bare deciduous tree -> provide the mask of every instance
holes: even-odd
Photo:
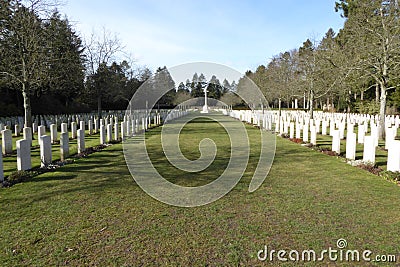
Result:
[[[90,37],[86,44],[85,57],[86,55],[86,65],[87,75],[89,78],[94,76],[97,72],[102,64],[107,66],[112,62],[116,60],[117,56],[123,52],[124,47],[121,41],[115,33],[114,34],[103,28],[101,33],[93,32]],[[98,115],[100,119],[102,110],[102,99],[104,87],[98,85],[95,89],[95,94],[97,99]]]
[[[356,52],[352,60],[352,67],[360,73],[362,77],[368,77],[374,81],[380,103],[379,138],[384,140],[385,134],[385,123],[387,90],[398,88],[399,84],[398,68],[400,67],[400,12],[397,1],[371,1],[361,0],[353,3],[347,9],[347,13],[348,19],[345,24],[344,31],[349,44]]]

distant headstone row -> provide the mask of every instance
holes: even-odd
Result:
[[[317,134],[332,136],[332,146],[331,150],[339,154],[341,153],[341,140],[346,140],[345,153],[346,158],[350,160],[355,160],[357,143],[364,145],[363,156],[363,162],[375,163],[375,154],[379,138],[378,134],[380,125],[378,115],[338,113],[314,112],[314,117],[312,120],[309,114],[303,111],[282,111],[280,116],[278,111],[242,110],[233,110],[229,111],[224,111],[225,114],[240,120],[280,134],[287,134],[291,138],[302,139],[303,142],[310,143],[317,146]],[[386,135],[384,148],[388,150],[387,171],[400,172],[400,141],[395,140],[400,123],[400,117],[391,115],[385,117],[385,131]],[[357,132],[353,131],[357,126]]]
[[[52,163],[52,145],[60,143],[60,159],[64,162],[70,155],[70,139],[76,139],[78,153],[84,152],[86,148],[85,141],[85,132],[89,135],[99,134],[99,144],[105,144],[114,141],[123,140],[134,135],[142,133],[147,130],[152,126],[157,126],[162,124],[168,116],[168,119],[174,119],[186,115],[188,111],[182,110],[174,110],[168,115],[168,110],[163,110],[151,112],[140,110],[124,115],[119,112],[115,114],[109,114],[102,119],[98,119],[91,115],[69,115],[63,118],[66,122],[58,120],[57,116],[48,116],[49,119],[56,119],[57,123],[50,123],[42,121],[44,125],[22,128],[23,138],[15,142],[17,158],[17,170],[28,170],[32,168],[31,153],[33,136],[36,136],[39,144],[41,167],[46,167]],[[0,127],[2,138],[2,153],[0,153],[0,181],[4,181],[3,162],[2,157],[13,153],[14,149],[13,142],[13,132],[2,124]],[[17,128],[19,124],[15,124],[15,129],[14,136],[19,137],[21,132]]]

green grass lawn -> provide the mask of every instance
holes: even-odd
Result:
[[[248,186],[258,159],[260,141],[258,129],[247,125],[247,130],[251,140],[250,162],[244,176],[239,183],[229,194],[217,201],[205,206],[193,208],[181,208],[166,205],[151,198],[136,185],[126,166],[121,144],[117,144],[59,169],[55,172],[42,174],[31,181],[0,190],[0,200],[2,207],[0,214],[0,266],[238,266],[282,266],[281,261],[259,262],[256,253],[266,245],[271,249],[300,250],[313,249],[317,251],[336,247],[336,242],[340,237],[347,240],[349,249],[370,249],[375,254],[400,254],[400,187],[368,172],[347,165],[340,159],[322,154],[278,137],[275,160],[269,175],[260,188],[253,193],[248,193]],[[219,149],[215,163],[199,175],[185,174],[169,166],[161,152],[160,141],[160,128],[154,128],[147,135],[147,145],[156,168],[173,182],[189,186],[204,184],[216,178],[229,159],[229,149]],[[180,144],[183,153],[192,159],[199,155],[197,142],[204,136],[215,140],[219,147],[225,147],[229,141],[224,130],[215,122],[199,119],[184,128]],[[358,263],[326,261],[322,263],[305,263],[309,266],[319,265],[354,266]],[[377,266],[396,266],[388,263]],[[360,262],[360,266],[370,265]]]

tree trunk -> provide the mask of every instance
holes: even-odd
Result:
[[[380,99],[379,94],[379,86],[376,86],[376,91],[375,92],[376,96],[375,100],[377,104],[379,101],[379,97]]]
[[[24,104],[24,116],[25,118],[24,127],[31,127],[32,129],[32,118],[31,109],[30,96],[28,92],[27,91],[26,84],[22,84],[22,93]]]
[[[381,84],[380,87],[381,91],[380,102],[380,108],[379,125],[379,129],[378,127],[379,132],[378,133],[380,141],[385,139],[385,124],[386,106],[386,86],[383,84]]]

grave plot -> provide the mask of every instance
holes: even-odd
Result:
[[[26,127],[21,129],[18,124],[22,117],[0,118],[2,140],[1,144],[2,150],[2,155],[0,167],[0,180],[2,181],[12,174],[20,175],[16,171],[28,171],[37,167],[46,168],[55,163],[63,165],[64,163],[58,161],[65,161],[72,155],[85,153],[87,148],[120,141],[124,138],[133,134],[158,125],[165,117],[167,112],[163,110],[151,113],[139,111],[132,115],[128,116],[120,112],[105,114],[104,118],[100,120],[96,119],[94,115],[87,114],[71,115],[49,116],[37,116],[34,121],[32,128]],[[137,121],[145,116],[148,116],[143,125],[138,127]],[[14,134],[9,130],[13,125],[15,129]],[[105,129],[107,126],[107,140],[105,140]],[[22,137],[19,132],[23,133]]]
[[[398,141],[400,120],[399,116],[386,116],[384,125],[386,136],[385,141],[379,141],[378,136],[379,118],[368,114],[355,114],[315,112],[314,119],[310,119],[309,114],[303,111],[282,111],[280,116],[278,111],[233,111],[228,115],[259,127],[257,120],[251,117],[264,119],[263,126],[273,124],[268,130],[272,128],[280,135],[287,138],[297,143],[301,143],[312,148],[323,152],[329,155],[341,156],[350,164],[354,166],[359,166],[377,174],[381,174],[389,180],[399,183],[400,171],[400,164],[399,160],[400,150],[395,149]]]
[[[400,213],[398,208],[399,188],[395,185],[359,169],[281,138],[277,138],[277,146],[274,164],[266,180],[256,192],[248,193],[248,186],[258,162],[260,143],[260,132],[257,126],[245,125],[250,141],[250,159],[243,177],[231,192],[217,201],[205,206],[187,209],[167,205],[151,198],[134,182],[126,166],[121,144],[116,144],[85,159],[78,159],[75,163],[41,175],[30,182],[2,190],[3,207],[0,211],[0,227],[7,230],[0,240],[0,246],[4,248],[4,253],[0,254],[0,262],[15,266],[25,263],[39,266],[66,263],[74,266],[87,264],[98,265],[159,265],[178,262],[182,265],[189,266],[211,262],[226,266],[240,265],[251,266],[261,265],[256,254],[266,245],[274,249],[312,249],[318,251],[336,246],[338,238],[345,238],[352,249],[367,247],[376,253],[397,253],[400,238],[398,234]],[[146,144],[157,169],[170,177],[171,181],[187,186],[203,185],[210,182],[229,160],[229,139],[217,123],[198,119],[183,129],[181,146],[185,155],[194,159],[199,156],[198,141],[204,137],[214,139],[220,149],[217,160],[211,168],[200,175],[190,176],[171,167],[163,155],[160,140],[161,127],[149,129]],[[270,262],[270,266],[281,266],[281,262]]]

